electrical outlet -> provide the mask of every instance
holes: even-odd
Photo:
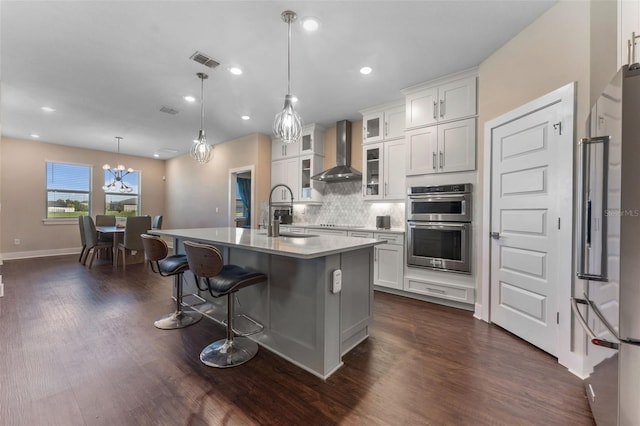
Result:
[[[342,273],[340,269],[337,269],[333,271],[332,292],[333,294],[338,293],[341,291],[342,283]]]
[[[14,240],[14,245],[19,245],[21,244],[21,240],[17,238],[15,239]]]

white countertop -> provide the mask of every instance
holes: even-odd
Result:
[[[384,242],[375,239],[325,235],[302,237],[268,237],[266,230],[247,229],[243,228],[223,227],[225,228],[203,228],[181,229],[153,230],[149,232],[156,235],[167,236],[180,239],[238,248],[279,255],[306,259],[310,259],[373,246]]]

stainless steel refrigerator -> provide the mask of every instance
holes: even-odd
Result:
[[[586,281],[584,294],[571,299],[574,315],[589,337],[590,343],[587,347],[587,360],[594,369],[584,383],[594,417],[598,425],[640,425],[640,69],[630,70],[625,66],[616,75],[593,106],[590,119],[590,137],[579,142],[580,159],[578,233],[578,277]]]

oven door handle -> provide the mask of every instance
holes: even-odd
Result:
[[[433,222],[423,221],[425,222],[408,221],[408,226],[412,228],[416,228],[431,229],[435,228],[442,229],[463,229],[467,228],[470,223],[468,222],[453,223],[451,222]]]
[[[446,200],[457,199],[461,201],[465,201],[470,194],[469,193],[451,194],[413,194],[409,193],[409,199],[430,199],[436,201],[441,200],[439,199]]]

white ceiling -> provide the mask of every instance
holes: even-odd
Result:
[[[281,109],[286,90],[287,26],[280,18],[281,12],[290,8],[298,14],[298,21],[292,25],[292,93],[300,98],[296,108],[305,122],[331,125],[341,119],[360,120],[359,110],[403,98],[400,89],[451,73],[474,67],[554,4],[544,0],[468,1],[86,1],[0,1],[2,136],[29,140],[32,133],[41,135],[39,141],[115,152],[115,136],[122,136],[121,153],[165,159],[187,152],[200,127],[200,104],[184,102],[183,95],[200,96],[200,82],[195,73],[206,72],[210,77],[205,82],[205,128],[209,143],[218,143],[256,132],[270,134],[274,115]],[[213,71],[188,58],[198,50],[222,63]],[[317,16],[321,25],[319,30],[309,34],[300,27],[300,17]],[[227,71],[230,66],[241,66],[245,74],[236,77]],[[175,116],[158,111],[163,105],[179,110]],[[373,73],[364,77],[358,70],[365,65],[373,67]],[[39,108],[46,105],[57,110],[47,114]],[[240,120],[241,115],[251,115],[250,121]]]

